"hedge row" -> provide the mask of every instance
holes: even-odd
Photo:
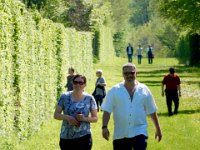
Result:
[[[108,27],[102,26],[100,29],[100,41],[99,39],[100,43],[99,56],[101,62],[107,62],[105,61],[110,60],[114,58],[115,56],[115,52],[113,42],[113,37],[111,29]]]
[[[79,73],[83,73],[87,78],[91,78],[91,73],[93,68],[92,59],[92,33],[78,32],[73,29],[66,29],[63,25],[54,23],[51,21],[46,19],[42,19],[39,13],[26,11],[24,5],[15,0],[0,0],[0,62],[0,142],[0,146],[2,141],[9,137],[14,136],[18,139],[23,139],[36,132],[45,121],[52,116],[56,101],[59,95],[65,90],[64,86],[66,82],[66,72],[68,67],[73,66]]]

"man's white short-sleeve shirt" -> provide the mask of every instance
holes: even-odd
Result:
[[[125,87],[123,82],[116,85],[109,91],[108,92],[106,97],[102,104],[101,109],[110,113],[114,112],[113,113],[114,125],[114,132],[113,139],[131,138],[141,134],[148,136],[147,131],[147,126],[146,115],[154,113],[157,111],[157,108],[153,97],[151,92],[147,86],[138,82],[132,100],[131,99],[129,94]]]

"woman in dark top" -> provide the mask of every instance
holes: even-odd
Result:
[[[65,87],[67,88],[67,91],[72,91],[73,89],[73,85],[72,81],[74,77],[74,68],[70,67],[68,70],[67,83]]]

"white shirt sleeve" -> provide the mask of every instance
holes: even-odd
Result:
[[[144,104],[145,104],[145,109],[147,114],[151,114],[156,112],[157,110],[157,106],[156,106],[154,98],[151,92],[148,88],[147,86],[146,88],[148,96]]]
[[[113,104],[114,98],[114,89],[110,89],[112,90],[109,90],[106,96],[104,101],[103,102],[101,106],[101,109],[104,111],[106,111],[110,113],[113,112],[113,106],[114,102]]]

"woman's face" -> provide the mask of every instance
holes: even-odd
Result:
[[[99,77],[101,77],[101,73],[100,72],[96,72],[96,76]]]
[[[68,69],[68,74],[72,75],[74,72],[70,69]]]
[[[82,78],[80,77],[76,77],[78,78],[74,79],[73,83],[73,87],[74,91],[80,92],[81,90],[81,93],[84,89],[86,85],[86,84]]]

